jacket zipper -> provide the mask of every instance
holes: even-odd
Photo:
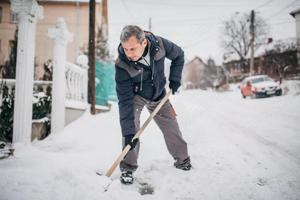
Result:
[[[142,90],[143,82],[142,84],[143,80],[143,68],[141,68],[141,73],[140,86],[140,91],[142,91]]]

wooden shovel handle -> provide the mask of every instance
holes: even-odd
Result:
[[[155,109],[144,123],[142,126],[135,135],[132,140],[133,140],[140,137],[140,136],[144,130],[150,122],[158,112],[164,104],[168,99],[172,92],[170,89],[165,96],[157,106]],[[123,149],[123,151],[122,152],[115,161],[106,173],[105,175],[108,177],[110,177],[114,171],[121,161],[122,161],[129,151],[131,147],[129,144]]]

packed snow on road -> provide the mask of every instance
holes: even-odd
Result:
[[[154,188],[154,194],[142,195],[138,192],[138,185],[125,186],[121,184],[119,180],[120,173],[118,168],[112,175],[112,180],[104,176],[97,176],[96,172],[105,173],[121,152],[121,136],[117,103],[113,104],[111,111],[93,116],[87,113],[82,117],[66,127],[62,132],[51,135],[42,141],[35,141],[30,145],[24,145],[16,144],[14,156],[0,160],[0,200],[84,200],[111,200],[158,199],[197,200],[201,199],[212,200],[245,200],[249,199],[262,200],[296,200],[300,198],[300,96],[299,82],[285,82],[284,96],[255,99],[248,98],[243,99],[237,86],[232,86],[230,91],[222,92],[195,90],[181,91],[170,99],[177,113],[177,117],[184,137],[188,143],[193,169],[189,171],[178,170],[173,165],[173,160],[167,151],[162,134],[154,122],[150,123],[141,136],[141,147],[138,170],[134,175],[138,180],[146,182]],[[146,120],[149,115],[145,109],[142,114],[141,122]]]

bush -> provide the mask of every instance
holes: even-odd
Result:
[[[8,142],[12,142],[13,127],[13,123],[14,101],[14,92],[12,92],[12,94],[7,94],[5,86],[2,88],[3,92],[3,101],[1,106],[0,107],[0,140],[3,141]],[[35,119],[50,118],[51,108],[51,96],[46,95],[42,92],[39,93],[35,94],[34,93],[33,102],[33,108],[32,119]],[[46,126],[47,136],[50,132],[50,120],[45,120]]]
[[[1,106],[0,107],[0,141],[11,142],[12,142],[13,124],[13,119],[14,103],[14,99],[13,95],[10,95],[10,94],[6,96],[3,96],[3,101]]]
[[[49,117],[49,115],[51,112],[51,97],[46,95],[42,92],[39,93],[35,94],[34,95],[33,110],[33,114],[32,119],[41,119],[47,117]]]

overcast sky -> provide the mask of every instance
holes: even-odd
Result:
[[[155,34],[166,38],[178,44],[184,49],[187,59],[191,59],[195,56],[200,56],[205,62],[210,56],[220,65],[222,61],[223,50],[220,46],[222,25],[224,20],[228,20],[233,15],[239,13],[250,13],[253,8],[258,15],[264,18],[271,28],[270,35],[274,40],[296,37],[295,19],[288,13],[300,7],[300,0],[214,0],[120,0],[108,0],[109,20],[109,40],[111,51],[116,58],[116,48],[119,42],[119,38],[120,32],[124,25],[131,24],[140,25],[144,30],[149,30],[149,19],[151,16],[151,31]]]

